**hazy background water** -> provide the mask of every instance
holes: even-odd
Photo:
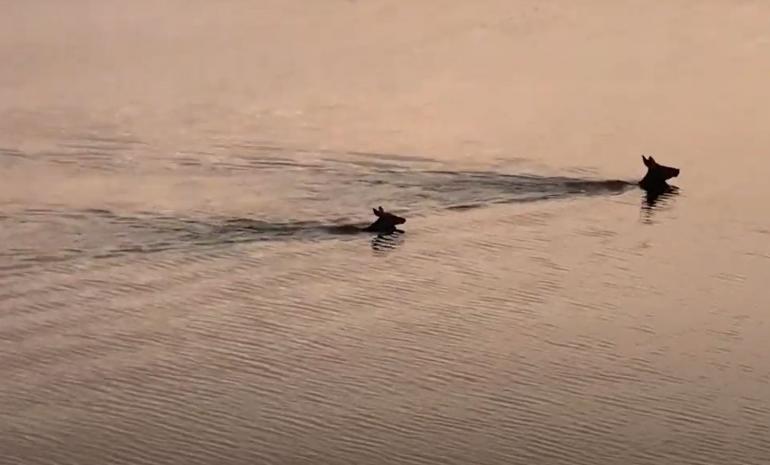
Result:
[[[500,1],[108,1],[0,1],[0,464],[434,463],[439,464],[765,464],[770,462],[770,368],[766,361],[770,264],[770,130],[770,5],[760,1]],[[642,152],[681,169],[678,193],[649,206],[633,182],[643,175]],[[335,234],[337,225],[366,224],[377,204],[409,218],[398,238]]]

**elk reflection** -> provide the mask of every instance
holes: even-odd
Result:
[[[404,242],[404,233],[399,230],[392,233],[381,233],[372,238],[371,243],[371,248],[376,252],[385,253],[398,247]]]
[[[662,188],[650,189],[645,189],[642,196],[641,209],[644,223],[652,223],[652,218],[656,212],[669,206],[679,194],[679,188],[675,186],[670,186],[668,185]]]

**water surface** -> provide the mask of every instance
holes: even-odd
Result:
[[[769,95],[765,81],[770,72],[769,8],[763,2],[501,2],[277,2],[60,2],[5,2],[0,20],[0,450],[3,464],[403,463],[408,464],[764,464],[770,462],[770,371],[766,362],[770,266]],[[681,169],[677,191],[652,201],[634,184],[643,175],[642,152]],[[382,237],[354,232],[372,221],[371,208],[381,206],[408,218],[403,235]]]

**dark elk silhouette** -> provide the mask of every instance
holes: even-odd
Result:
[[[677,168],[671,167],[659,164],[652,156],[648,157],[642,156],[643,161],[648,170],[643,179],[639,182],[639,186],[645,191],[645,199],[648,206],[653,207],[660,197],[664,197],[674,194],[679,190],[674,186],[670,186],[667,182],[667,180],[678,176],[681,171]]]
[[[403,233],[403,231],[396,228],[396,226],[405,223],[406,219],[385,211],[381,205],[378,209],[373,209],[373,213],[379,218],[363,230],[367,232],[373,232],[381,234],[391,234],[396,232]]]
[[[662,189],[669,186],[666,181],[671,178],[679,176],[680,171],[679,169],[658,164],[652,156],[648,157],[642,156],[643,162],[648,169],[647,173],[639,183],[640,187],[646,190],[653,189]]]

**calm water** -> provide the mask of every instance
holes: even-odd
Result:
[[[770,368],[768,362],[770,251],[770,90],[770,7],[765,1],[569,2],[326,1],[117,2],[112,1],[0,2],[0,464],[770,464]],[[642,152],[681,169],[677,192],[651,204],[634,184],[643,175]],[[350,225],[367,225],[378,205],[408,218],[403,235],[383,238],[349,233]]]

